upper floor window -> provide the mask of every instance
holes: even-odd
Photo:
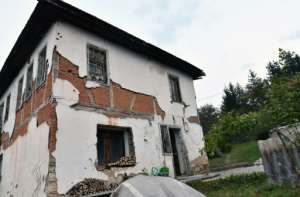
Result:
[[[98,47],[90,45],[88,45],[88,54],[87,52],[88,58],[88,75],[89,79],[95,81],[103,83],[107,83],[108,78],[107,75],[107,62],[106,51],[98,48]]]
[[[4,104],[3,102],[0,106],[0,134],[2,132],[3,124],[3,116],[4,108]]]
[[[169,75],[169,81],[171,94],[171,98],[173,102],[182,102],[181,92],[180,89],[179,78],[175,76],[171,75]]]
[[[37,76],[36,83],[37,87],[39,87],[45,82],[46,78],[46,48],[45,46],[39,54],[38,61],[38,65]]]
[[[10,101],[11,95],[9,94],[6,99],[6,104],[5,113],[4,122],[6,122],[8,120],[9,116],[10,105]]]
[[[26,80],[26,85],[24,95],[24,99],[25,101],[30,98],[31,94],[32,94],[33,86],[33,62],[28,69],[27,71]]]
[[[18,85],[18,87],[17,92],[18,90],[17,95],[17,100],[16,109],[19,109],[21,106],[22,97],[23,91],[22,93],[23,89],[23,77],[19,80]]]

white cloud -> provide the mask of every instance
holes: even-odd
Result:
[[[296,0],[188,0],[133,0],[121,1],[87,0],[83,1],[73,0],[66,1],[108,22],[160,47],[200,67],[208,74],[203,80],[195,82],[197,95],[199,104],[209,103],[220,104],[223,87],[231,81],[246,84],[249,69],[256,71],[260,76],[264,76],[267,62],[276,58],[279,47],[300,53],[300,14],[298,10],[300,6],[300,1]],[[5,31],[0,31],[0,63],[3,63],[21,30],[37,2],[33,0],[16,0],[14,1],[5,1],[0,14],[0,22]]]

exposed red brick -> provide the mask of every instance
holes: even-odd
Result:
[[[95,102],[96,105],[101,107],[106,108],[110,106],[110,101],[109,88],[107,87],[102,87],[100,88],[93,88],[91,89],[91,93],[93,94]]]
[[[4,131],[1,135],[1,144],[4,150],[8,148],[9,144],[9,133],[5,132]]]
[[[127,90],[123,89],[120,87],[116,85],[113,85],[113,97],[114,107],[123,111],[129,112],[131,107],[131,103],[132,103],[136,93],[130,92]]]
[[[189,122],[192,123],[200,124],[200,120],[198,116],[190,116],[188,119]]]
[[[165,117],[165,113],[160,107],[155,97],[136,92],[123,88],[119,85],[113,82],[109,85],[112,86],[112,94],[110,94],[110,90],[108,86],[103,86],[95,88],[87,88],[85,85],[87,79],[79,76],[79,71],[78,66],[75,65],[70,61],[61,55],[57,53],[59,57],[58,60],[59,78],[69,81],[79,92],[79,105],[96,107],[103,108],[114,108],[114,111],[118,111],[123,112],[150,115],[154,115],[155,112],[163,118]],[[112,116],[116,117],[119,114],[113,113]],[[112,100],[113,102],[113,106],[110,106]]]
[[[139,113],[150,114],[154,114],[154,99],[153,97],[139,94],[137,94],[136,97],[132,110],[134,112]]]

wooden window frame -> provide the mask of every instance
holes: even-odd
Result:
[[[3,126],[4,116],[4,108],[5,110],[4,106],[5,108],[4,103],[3,101],[0,105],[0,133],[2,133]]]
[[[8,96],[6,98],[5,111],[4,118],[4,122],[5,124],[8,120],[9,119],[10,107],[11,94],[8,94]]]
[[[181,92],[180,83],[179,77],[171,74],[168,75],[170,91],[171,99],[172,102],[182,103],[182,96]],[[177,88],[173,87],[173,83],[177,83]]]
[[[19,80],[18,82],[17,93],[16,109],[16,111],[21,108],[22,104],[23,90],[24,80],[24,76],[22,76]]]
[[[38,56],[37,68],[36,83],[36,89],[42,86],[45,82],[47,77],[46,78],[47,72],[47,46],[45,46],[40,52]],[[44,57],[44,61],[42,64],[41,59],[43,57]]]
[[[26,81],[25,90],[23,96],[24,97],[23,101],[25,102],[30,99],[31,95],[32,97],[33,87],[33,61],[28,68],[27,70],[26,77]],[[31,71],[31,76],[30,74]]]
[[[109,80],[108,63],[108,51],[105,49],[99,47],[92,44],[87,44],[87,72],[88,80],[93,81],[100,84],[104,85],[108,85],[109,84]],[[105,80],[97,80],[92,77],[90,65],[90,50],[91,48],[95,50],[99,50],[97,51],[102,52],[105,54],[105,64],[103,68],[105,73]]]

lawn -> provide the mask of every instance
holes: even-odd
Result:
[[[210,181],[205,182],[197,181],[190,182],[189,185],[201,192],[209,197],[298,197],[300,194],[300,187],[293,187],[289,185],[277,186],[269,186],[265,174],[261,173],[252,174],[235,176],[233,176],[228,178]]]
[[[247,164],[252,164],[260,158],[260,154],[256,140],[244,143],[238,144],[233,145],[230,153],[225,154],[221,157],[219,157],[209,160],[210,169],[212,170],[217,168],[224,167],[235,164],[242,164],[240,163]]]

